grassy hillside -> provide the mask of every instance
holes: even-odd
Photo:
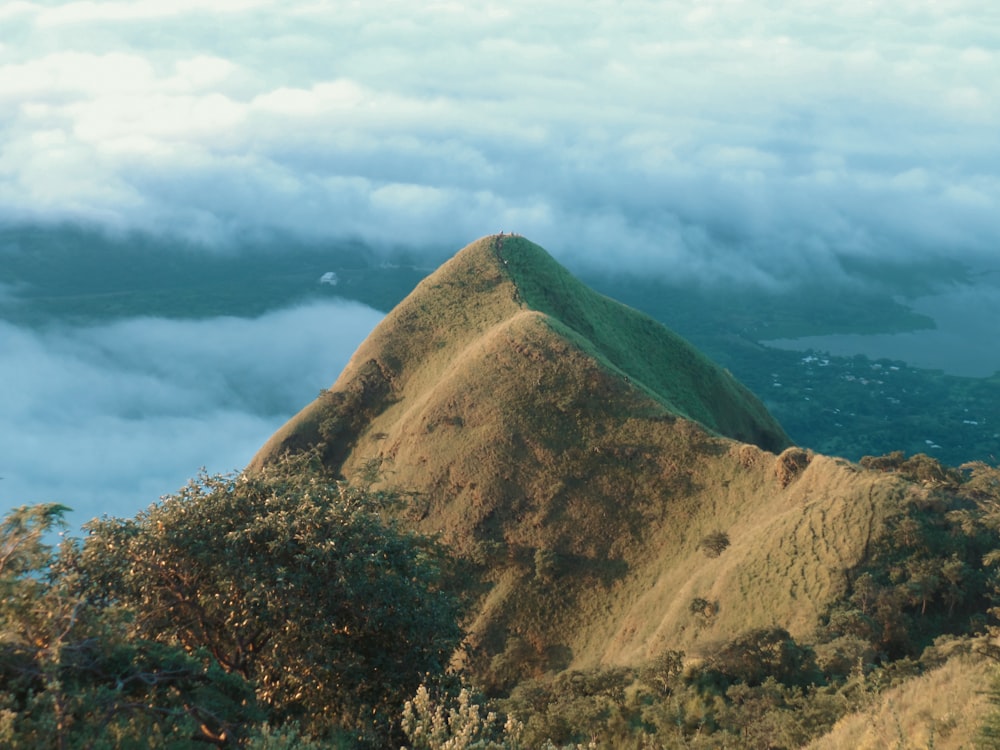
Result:
[[[504,237],[498,244],[498,251],[525,304],[565,324],[580,336],[595,356],[606,360],[631,377],[636,384],[663,402],[675,413],[695,420],[721,434],[770,449],[779,449],[789,443],[780,429],[758,400],[737,381],[681,338],[652,319],[595,292],[580,283],[538,246],[520,237]]]
[[[989,700],[983,688],[990,683],[995,666],[980,656],[962,654],[954,657],[938,668],[882,692],[873,685],[859,709],[842,718],[830,731],[808,745],[808,750],[879,750],[883,748],[934,748],[938,750],[956,750],[973,747],[984,715],[989,710]]]
[[[520,237],[486,237],[468,246],[424,281],[387,316],[355,354],[333,388],[286,425],[262,452],[263,457],[275,451],[288,439],[290,445],[326,442],[332,463],[341,460],[347,445],[357,437],[357,430],[340,423],[337,441],[320,435],[320,424],[330,421],[330,408],[353,413],[359,396],[368,410],[378,411],[384,400],[397,401],[435,390],[442,374],[470,343],[523,310],[540,312],[587,353],[629,384],[651,396],[672,414],[693,418],[715,432],[777,450],[788,444],[788,438],[758,400],[729,374],[716,367],[683,340],[647,316],[594,293],[575,280],[542,249]],[[350,409],[340,402],[350,399]],[[481,376],[494,377],[487,369]]]
[[[669,648],[703,656],[746,630],[782,626],[793,638],[812,638],[835,604],[851,596],[853,582],[922,492],[897,474],[865,470],[841,460],[785,448],[788,440],[760,404],[730,376],[654,321],[583,287],[539,248],[521,237],[485,237],[457,254],[390,313],[355,354],[337,382],[277,433],[256,458],[251,469],[284,452],[319,447],[328,466],[348,478],[402,489],[412,497],[402,515],[415,528],[437,534],[479,572],[484,588],[470,623],[470,666],[498,688],[549,670],[638,664]],[[883,647],[902,651],[910,647],[887,636]],[[727,540],[718,551],[704,546],[713,536]]]

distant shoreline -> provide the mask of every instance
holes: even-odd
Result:
[[[914,311],[926,315],[935,321],[936,328],[881,334],[833,334],[792,338],[761,339],[759,343],[778,349],[798,351],[812,350],[842,357],[862,355],[874,360],[885,359],[902,361],[913,367],[940,371],[959,377],[988,378],[1000,371],[1000,348],[995,346],[996,333],[1000,328],[1000,286],[989,282],[972,286],[962,285],[942,294],[918,298],[907,302]]]

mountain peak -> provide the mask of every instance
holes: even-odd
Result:
[[[382,321],[358,349],[332,388],[277,432],[254,460],[255,464],[283,451],[323,443],[330,461],[339,469],[362,433],[372,428],[367,422],[394,403],[432,392],[466,349],[525,310],[540,313],[552,334],[568,341],[615,378],[675,416],[698,422],[713,433],[775,451],[788,446],[788,438],[760,402],[726,371],[711,362],[687,342],[651,318],[595,292],[578,281],[545,250],[521,236],[501,234],[483,237],[465,247],[428,277]],[[321,434],[321,425],[330,423],[329,406],[335,403],[338,413],[351,403],[350,416],[334,419],[340,426],[335,439]],[[498,376],[485,364],[479,375],[489,380]]]
[[[653,319],[588,289],[538,246],[518,236],[497,235],[474,241],[418,285],[370,334],[332,387],[283,426],[259,452],[248,471],[291,451],[318,450],[326,466],[343,477],[405,492],[406,502],[395,512],[408,527],[434,534],[489,581],[488,594],[468,583],[478,601],[468,628],[481,673],[495,672],[492,659],[515,653],[521,670],[636,662],[668,643],[683,649],[772,623],[775,605],[795,614],[787,625],[793,635],[806,632],[844,588],[845,573],[867,554],[867,538],[836,527],[880,527],[878,498],[898,492],[894,482],[856,471],[844,462],[788,447],[789,440],[757,399],[730,375]],[[691,600],[724,601],[707,630],[691,627]],[[723,557],[706,559],[699,544],[721,529],[733,544]],[[802,528],[832,530],[837,544],[824,532],[804,540]]]

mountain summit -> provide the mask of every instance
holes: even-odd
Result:
[[[790,441],[758,400],[732,377],[658,322],[583,286],[538,246],[519,236],[481,238],[465,248],[422,283],[390,313],[358,349],[334,385],[281,428],[256,456],[248,471],[288,452],[316,449],[330,469],[347,478],[402,489],[409,498],[400,518],[415,529],[436,534],[486,579],[468,624],[475,669],[498,685],[534,670],[636,662],[669,647],[693,649],[781,619],[792,634],[808,632],[847,584],[845,572],[864,558],[871,535],[851,534],[851,528],[879,529],[881,497],[899,492],[889,480],[856,471],[845,462],[787,447]],[[712,617],[692,614],[690,602],[704,602]]]
[[[453,429],[482,413],[518,407],[533,390],[537,401],[550,401],[565,421],[574,418],[568,407],[577,389],[587,386],[566,372],[566,364],[555,361],[563,354],[587,361],[606,387],[630,392],[631,398],[648,399],[650,409],[699,423],[714,433],[774,451],[789,445],[789,439],[756,397],[726,371],[712,363],[687,342],[651,318],[592,291],[574,278],[542,248],[517,235],[488,236],[470,244],[425,280],[389,314],[360,347],[333,387],[289,422],[270,441],[257,459],[306,444],[325,444],[330,461],[344,461],[374,435],[390,434],[392,425],[413,419],[415,406],[436,401],[445,390],[475,390],[483,384],[492,394],[492,405],[472,403],[460,393],[454,394],[470,411],[449,414]],[[500,352],[508,346],[521,355],[500,368]],[[587,394],[587,410],[599,405],[600,393]],[[501,399],[514,385],[518,397],[506,405]],[[619,406],[609,397],[603,407],[613,411]],[[366,455],[381,454],[367,448]]]

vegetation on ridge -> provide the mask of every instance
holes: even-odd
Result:
[[[204,478],[130,521],[108,519],[92,524],[87,538],[51,549],[44,535],[59,525],[61,506],[17,509],[0,528],[3,641],[0,645],[0,741],[8,745],[71,747],[241,746],[263,749],[406,744],[413,748],[598,747],[793,748],[816,739],[816,747],[880,746],[888,736],[923,736],[936,747],[967,745],[988,711],[984,696],[989,671],[979,653],[997,651],[989,616],[1000,592],[995,560],[1000,556],[1000,470],[979,463],[953,471],[924,456],[867,458],[863,472],[895,476],[908,491],[887,499],[890,522],[863,565],[849,571],[850,587],[817,622],[811,637],[795,637],[780,626],[750,628],[686,654],[667,645],[636,663],[535,672],[531,644],[505,654],[506,665],[522,675],[490,698],[469,685],[478,677],[454,661],[450,678],[442,673],[460,634],[461,613],[444,548],[380,520],[402,499],[331,483],[315,462],[254,479]],[[533,563],[551,604],[574,571],[566,560],[540,555]],[[929,689],[969,696],[966,704],[918,698]],[[691,611],[692,627],[708,629],[715,614],[701,605]],[[982,747],[994,747],[996,718],[983,725]]]

